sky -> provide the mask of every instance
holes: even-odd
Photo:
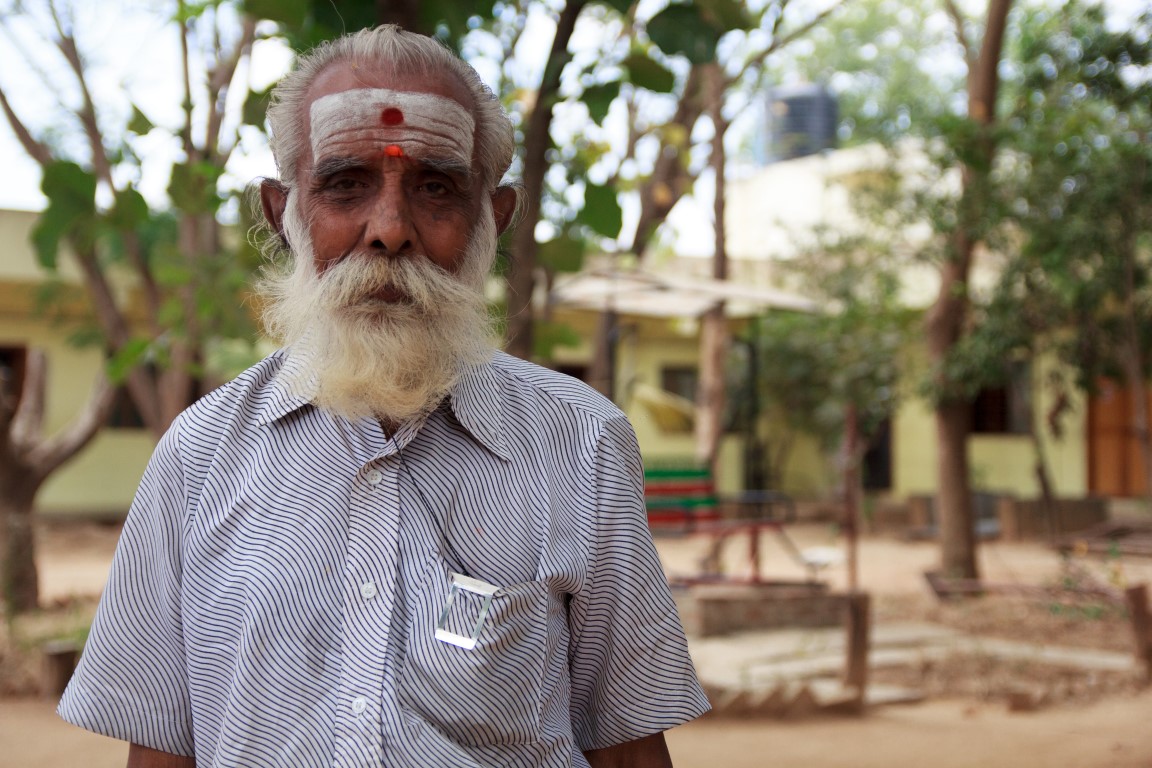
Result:
[[[93,75],[88,84],[99,107],[106,110],[106,124],[121,125],[136,105],[154,124],[165,126],[179,125],[181,84],[178,35],[173,24],[166,23],[150,0],[76,0],[76,37]],[[55,52],[36,44],[38,38],[34,25],[8,15],[12,0],[0,0],[0,83],[16,110],[35,132],[49,130],[60,114],[59,101],[74,103],[79,96]],[[6,120],[0,119],[0,208],[38,210],[47,203],[39,191],[40,169],[26,154]],[[160,130],[139,139],[133,147],[144,160],[143,176],[138,181],[141,190],[151,201],[163,201],[169,164],[180,154],[175,140]],[[260,41],[253,48],[250,66],[240,74],[257,89],[265,88],[286,72],[291,62],[291,51],[277,41]],[[273,161],[258,131],[243,131],[241,144],[230,166],[232,183],[240,185],[261,175],[275,175]],[[240,99],[230,100],[230,107],[239,108]],[[40,79],[36,71],[51,73]]]

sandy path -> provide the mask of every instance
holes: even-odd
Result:
[[[976,708],[956,702],[936,702],[910,707],[881,708],[864,719],[825,719],[787,723],[706,719],[669,732],[668,740],[676,768],[761,768],[765,766],[820,768],[1148,768],[1152,765],[1152,690],[1138,697],[1111,699],[1086,708],[1047,710],[1038,714],[1006,714],[1001,707]],[[73,727],[55,717],[53,702],[42,699],[23,699],[0,702],[0,768],[124,768],[126,745]]]
[[[958,702],[935,702],[909,707],[883,707],[863,719],[819,720],[784,723],[701,721],[670,732],[668,738],[678,768],[761,768],[768,766],[815,768],[1147,768],[1152,767],[1152,690],[1138,697],[1108,700],[1086,708],[1049,710],[1035,714],[1007,714],[1002,707],[975,708]]]

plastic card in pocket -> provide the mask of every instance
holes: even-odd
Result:
[[[438,621],[435,632],[435,639],[469,650],[474,649],[491,607],[494,595],[501,587],[457,573],[451,573],[451,587]],[[484,598],[478,617],[474,625],[470,636],[459,634],[445,628],[452,607],[460,591],[474,593]]]

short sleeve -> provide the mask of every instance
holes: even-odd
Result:
[[[570,655],[573,730],[580,749],[596,749],[630,741],[674,727],[707,712],[710,706],[697,680],[676,608],[649,531],[643,500],[643,472],[635,435],[623,417],[607,422],[597,446],[594,477],[596,500],[595,539],[591,544],[588,582],[571,603],[572,648]]]
[[[129,513],[113,561],[108,582],[77,669],[59,704],[58,712],[66,721],[95,732],[178,755],[193,755],[193,742],[180,608],[181,532],[187,502],[179,444],[179,422],[163,437],[149,463]]]

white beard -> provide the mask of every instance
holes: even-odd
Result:
[[[422,255],[406,254],[397,258],[353,252],[318,275],[314,264],[313,247],[293,193],[290,197],[283,222],[293,256],[287,263],[268,265],[255,291],[264,300],[263,321],[268,334],[288,347],[293,364],[281,370],[290,391],[335,414],[351,419],[370,417],[396,425],[437,407],[468,367],[487,362],[493,351],[493,324],[483,292],[484,280],[495,256],[497,234],[490,201],[486,197],[458,275],[452,275]],[[392,286],[408,297],[408,301],[385,302],[373,296],[385,286]]]

